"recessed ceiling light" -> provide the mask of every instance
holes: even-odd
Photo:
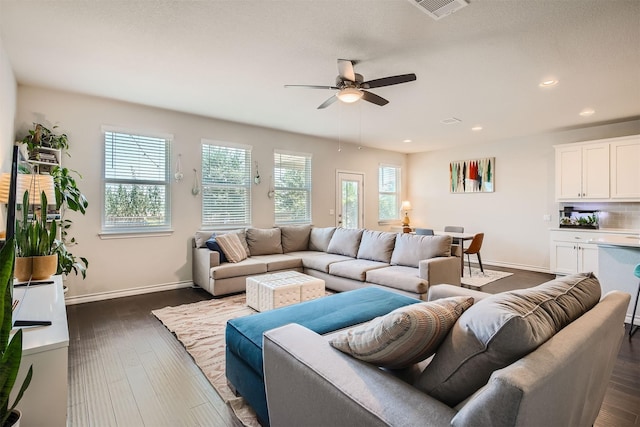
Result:
[[[539,87],[543,88],[547,88],[556,86],[559,82],[558,80],[554,79],[548,79],[539,83]]]
[[[405,143],[410,143],[413,141],[410,139],[406,139],[401,142]]]
[[[483,127],[481,126],[475,126],[470,129],[473,131],[479,131],[483,130]]]
[[[585,108],[578,114],[583,117],[588,117],[594,114],[595,112],[596,111],[590,108]]]

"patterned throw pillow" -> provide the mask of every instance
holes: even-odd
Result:
[[[223,251],[220,246],[216,240],[216,237],[214,233],[205,243],[208,249],[219,253],[219,257],[220,263],[223,263],[228,262],[226,257]]]
[[[218,244],[224,253],[226,257],[229,262],[236,263],[241,261],[247,258],[247,254],[243,246],[237,233],[229,233],[216,236],[216,240]]]
[[[330,341],[331,345],[341,351],[361,360],[391,369],[403,368],[419,362],[431,356],[436,350],[456,321],[464,311],[472,305],[474,300],[470,297],[452,297],[429,302],[418,303],[396,309],[386,315],[375,318],[370,322],[341,333]]]

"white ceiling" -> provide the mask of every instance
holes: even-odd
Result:
[[[0,0],[0,36],[19,83],[95,95],[195,114],[346,141],[408,153],[537,134],[564,128],[640,117],[640,0],[472,0],[468,6],[436,22],[406,0],[158,1],[145,0],[105,1],[90,0],[44,1]],[[334,93],[327,90],[284,89],[285,84],[333,85],[337,72],[337,58],[359,60],[356,69],[366,80],[414,72],[418,81],[371,91],[390,100],[384,108],[362,101],[349,105],[338,102],[323,111],[315,108]],[[560,81],[556,88],[540,89],[537,83],[552,76]],[[577,114],[586,107],[596,111],[587,119]],[[462,122],[445,126],[440,121],[454,116]],[[474,125],[484,126],[480,133],[469,130]],[[54,111],[47,118],[55,123]]]

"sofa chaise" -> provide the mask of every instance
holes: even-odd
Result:
[[[249,228],[227,232],[237,234],[246,254],[245,258],[236,262],[221,262],[224,252],[219,249],[215,240],[217,233],[210,231],[198,231],[192,241],[192,254],[193,282],[215,296],[245,291],[247,277],[255,275],[287,270],[298,271],[324,280],[327,288],[337,291],[345,291],[372,286],[378,286],[419,299],[425,300],[430,285],[444,283],[460,286],[460,262],[451,252],[451,236],[421,236],[369,230],[303,226],[282,226],[268,229]]]
[[[472,296],[476,301],[457,320],[431,358],[402,370],[384,369],[341,352],[330,345],[331,335],[320,335],[294,322],[265,332],[263,346],[264,376],[270,425],[274,427],[297,426],[507,426],[592,426],[599,412],[624,332],[624,318],[631,295],[613,290],[600,300],[600,285],[592,274],[578,274],[549,282],[534,288],[492,295],[455,286],[442,285],[430,287],[428,300],[433,301],[452,296]]]

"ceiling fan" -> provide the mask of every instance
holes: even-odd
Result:
[[[338,68],[339,74],[336,78],[335,86],[301,85],[285,85],[285,88],[299,88],[322,89],[336,90],[339,91],[316,108],[320,109],[324,109],[339,99],[343,102],[348,103],[352,103],[362,99],[380,106],[386,105],[389,101],[373,93],[365,90],[409,82],[417,80],[415,73],[392,76],[366,81],[365,82],[362,75],[354,72],[354,66],[358,62],[350,60],[338,59]]]

